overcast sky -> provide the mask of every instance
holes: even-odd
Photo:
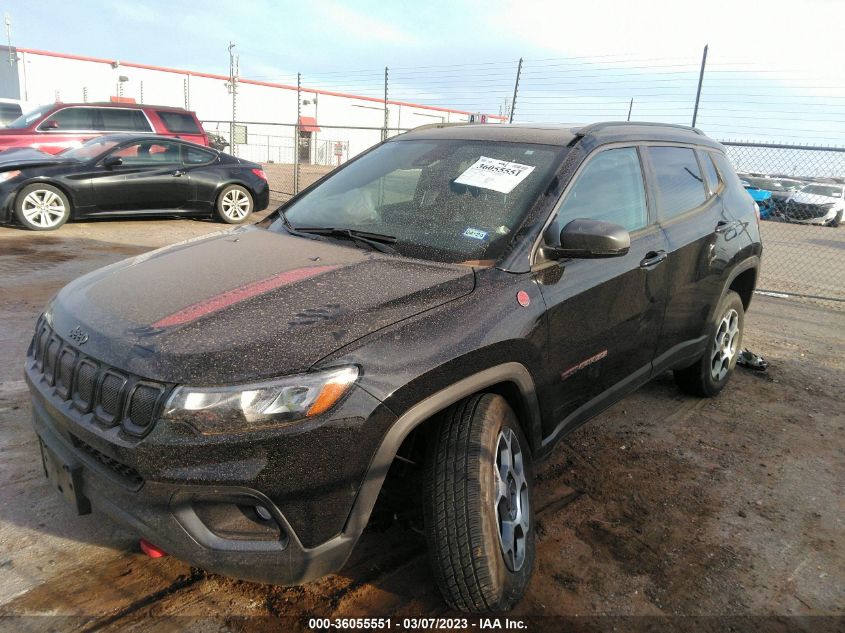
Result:
[[[514,1],[388,2],[169,0],[6,0],[0,6],[12,16],[12,41],[14,45],[228,74],[228,40],[236,41],[242,76],[290,83],[301,70],[305,84],[380,96],[383,66],[390,66],[390,97],[493,112],[510,101],[518,58],[526,58],[516,112],[516,120],[574,122],[626,116],[631,97],[634,118],[690,123],[702,46],[709,42],[710,50],[698,125],[719,138],[756,138],[845,144],[845,53],[842,48],[845,2],[837,0],[666,2],[614,2],[599,0],[578,3]]]

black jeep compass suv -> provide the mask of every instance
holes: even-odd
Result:
[[[491,125],[436,126],[418,129],[382,143],[308,188],[264,221],[142,255],[83,276],[58,292],[37,324],[25,367],[46,474],[81,513],[99,510],[128,525],[154,545],[194,565],[236,577],[274,583],[302,583],[342,567],[367,523],[391,464],[410,450],[424,463],[423,514],[436,581],[449,605],[465,611],[507,610],[523,595],[535,564],[532,464],[575,428],[653,377],[672,369],[680,387],[691,394],[714,397],[727,383],[741,345],[744,317],[756,283],[762,250],[755,208],[719,145],[695,129],[648,123],[605,123],[582,127]]]

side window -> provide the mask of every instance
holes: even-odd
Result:
[[[710,191],[714,193],[718,191],[722,182],[718,174],[712,159],[712,152],[699,152],[698,154],[700,162],[703,167],[708,183]]]
[[[97,109],[88,107],[69,107],[56,112],[41,123],[38,129],[42,130],[73,131],[87,131],[99,129],[97,111]]]
[[[183,162],[187,165],[200,165],[212,162],[217,156],[215,153],[186,145],[182,145],[183,155]]]
[[[706,199],[704,183],[694,152],[691,148],[664,146],[655,146],[647,148],[655,174],[657,190],[658,214],[661,219],[668,219],[681,214],[702,204]]]
[[[727,184],[733,184],[737,188],[741,187],[738,177],[732,165],[725,155],[720,153],[707,152],[713,160],[720,174],[721,180]]]
[[[165,111],[157,111],[158,115],[161,119],[168,131],[172,133],[197,134],[202,133],[195,119],[191,114],[185,113]]]
[[[140,141],[125,146],[114,151],[111,155],[123,158],[123,164],[129,166],[142,166],[151,165],[174,164],[181,162],[179,144],[163,141]]]
[[[637,148],[630,147],[602,151],[590,160],[577,179],[559,210],[557,218],[558,225],[562,228],[574,219],[593,219],[619,224],[629,231],[637,230],[647,225],[648,221],[647,207],[642,174]]]
[[[151,128],[142,111],[119,108],[101,108],[100,113],[105,131],[132,131],[151,132]]]

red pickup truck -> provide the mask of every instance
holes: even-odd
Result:
[[[208,137],[194,112],[175,107],[122,103],[55,103],[46,105],[24,114],[4,128],[0,128],[0,151],[14,147],[31,147],[48,153],[55,154],[103,134],[119,132],[149,133],[174,137],[208,146]]]

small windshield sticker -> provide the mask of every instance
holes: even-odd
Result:
[[[505,194],[509,193],[533,171],[535,167],[481,156],[478,161],[461,174],[454,182],[460,184],[493,190]]]
[[[478,229],[472,228],[468,228],[463,232],[463,236],[474,239],[480,240],[484,240],[487,236],[487,232]]]

